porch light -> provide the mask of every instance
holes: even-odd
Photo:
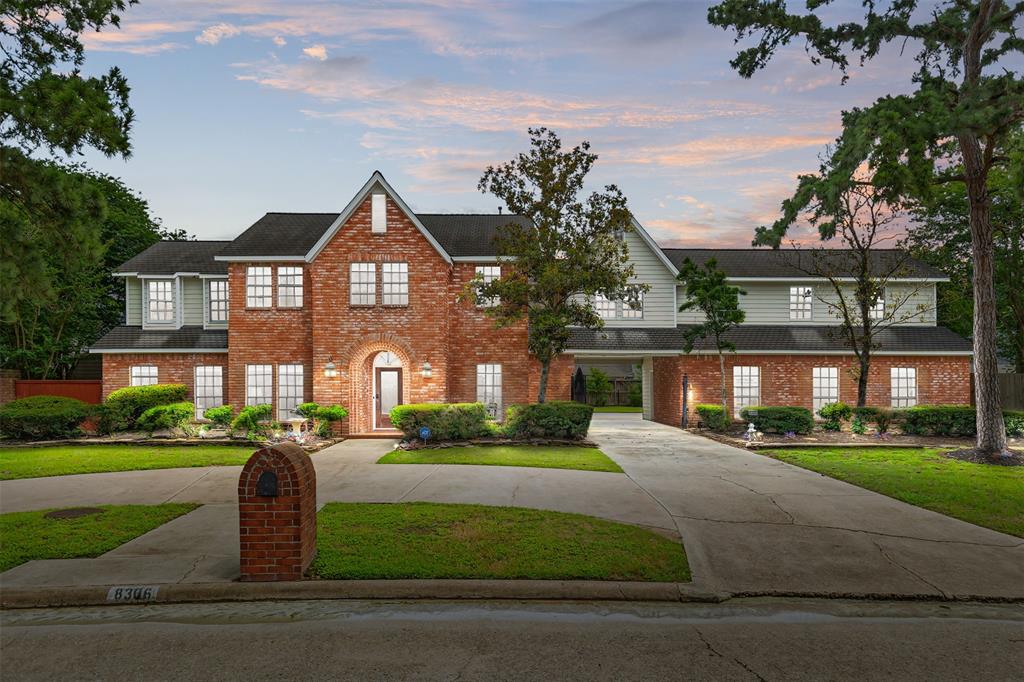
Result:
[[[330,357],[328,361],[324,367],[324,373],[325,377],[333,378],[337,376],[338,372],[335,364]]]
[[[432,378],[432,368],[430,362],[424,362],[421,369],[421,373],[424,378]]]

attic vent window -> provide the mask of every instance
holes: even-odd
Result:
[[[374,233],[385,233],[387,229],[386,200],[386,195],[382,194],[372,194],[372,214],[371,231]]]

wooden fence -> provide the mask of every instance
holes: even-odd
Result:
[[[997,377],[1003,408],[1009,410],[1024,410],[1024,374],[1004,373],[999,373]],[[974,383],[975,377],[973,373],[971,376],[971,403],[974,404]]]
[[[15,397],[21,398],[39,395],[48,395],[75,398],[88,403],[99,404],[102,400],[102,381],[98,380],[30,380],[18,379],[14,381]]]
[[[629,395],[632,386],[641,384],[641,379],[636,379],[624,377],[609,377],[612,384],[612,389],[605,403],[607,406],[630,406]],[[586,391],[585,401],[589,404],[594,404],[593,397]],[[573,399],[578,401],[580,397],[574,394]]]

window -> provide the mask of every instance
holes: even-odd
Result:
[[[278,307],[303,307],[303,267],[289,266],[279,266],[277,269]]]
[[[147,322],[173,322],[175,317],[174,304],[174,280],[148,280],[147,285]]]
[[[874,320],[882,320],[885,316],[885,300],[884,295],[880,295],[869,310],[869,319]]]
[[[625,302],[621,302],[622,308],[622,317],[626,319],[643,319],[644,293],[640,291],[638,300],[635,304],[631,305]]]
[[[214,323],[223,323],[228,321],[228,280],[213,279],[209,281],[209,322]]]
[[[303,366],[299,364],[292,365],[279,365],[278,372],[278,419],[282,421],[294,419],[298,416],[294,409],[304,402]]]
[[[375,291],[375,283],[376,273],[374,263],[350,263],[350,305],[372,305],[376,304]]]
[[[482,279],[483,284],[487,284],[501,278],[501,266],[476,266],[475,270],[475,274]],[[495,297],[490,298],[478,298],[477,303],[477,307],[491,307],[498,304],[499,300]]]
[[[790,287],[789,303],[790,307],[790,320],[808,320],[812,319],[813,288],[808,286]]]
[[[814,367],[812,373],[812,390],[813,412],[818,415],[819,410],[826,405],[837,402],[839,398],[838,375],[838,367]]]
[[[272,404],[272,365],[246,365],[246,405],[250,406],[266,404]]]
[[[596,294],[594,303],[597,313],[602,319],[614,319],[616,316],[616,302],[607,298],[600,294]]]
[[[899,368],[895,367],[890,369],[891,375],[891,405],[893,408],[914,407],[917,403],[917,391],[916,368]]]
[[[252,308],[267,308],[271,306],[272,296],[271,268],[267,266],[249,266],[247,270],[246,287],[246,306]]]
[[[742,408],[758,406],[760,402],[760,367],[736,366],[733,369],[733,399],[735,416],[739,418]]]
[[[477,364],[477,401],[483,404],[492,418],[500,419],[502,412],[502,373],[500,364]]]
[[[144,386],[158,383],[158,367],[151,365],[145,365],[141,366],[130,366],[130,386]]]
[[[371,227],[372,233],[385,233],[387,229],[386,197],[383,193],[372,194]]]
[[[196,366],[195,371],[194,398],[196,419],[203,419],[206,409],[222,406],[223,402],[223,368],[219,366]]]
[[[408,264],[404,262],[390,262],[382,264],[382,304],[387,305],[408,305]]]

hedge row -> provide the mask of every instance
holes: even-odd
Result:
[[[93,406],[79,400],[65,397],[40,395],[15,400],[0,406],[0,433],[12,438],[23,439],[55,439],[71,437],[80,434],[80,424],[91,414]]]
[[[491,421],[484,405],[480,403],[432,403],[400,405],[391,410],[390,417],[393,426],[401,431],[406,438],[419,438],[421,428],[428,427],[431,433],[430,438],[437,440],[461,440],[494,435],[502,435],[515,438],[558,438],[577,439],[585,437],[590,425],[594,408],[590,406],[568,401],[552,401],[548,403],[511,406],[507,411],[505,424],[500,426]]]
[[[780,406],[755,406],[741,409],[740,415],[743,420],[753,423],[758,430],[767,433],[775,433],[782,434],[789,433],[806,434],[811,432],[815,426],[812,411],[802,407]]]

